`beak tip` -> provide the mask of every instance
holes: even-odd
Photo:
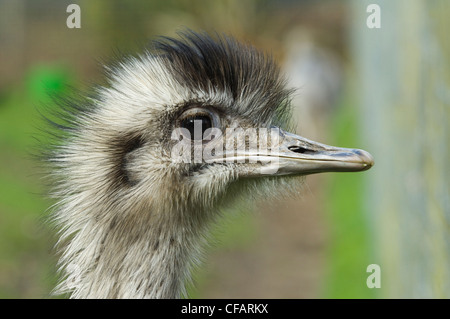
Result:
[[[368,152],[363,150],[355,149],[354,152],[359,158],[363,164],[364,167],[363,170],[367,170],[374,166],[374,159],[372,155]]]

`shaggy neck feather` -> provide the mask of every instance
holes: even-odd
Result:
[[[186,214],[175,212],[156,214],[140,211],[123,218],[116,217],[106,221],[90,219],[76,233],[66,248],[61,259],[67,276],[57,289],[59,293],[71,293],[71,298],[179,298],[185,294],[184,284],[189,278],[190,270],[198,261],[203,241],[203,228],[188,221],[183,218]]]

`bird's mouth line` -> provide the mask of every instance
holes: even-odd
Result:
[[[256,173],[248,175],[304,175],[325,172],[354,172],[366,170],[373,166],[373,159],[367,152],[360,150],[354,150],[351,152],[347,149],[341,149],[345,152],[339,152],[337,148],[331,152],[329,151],[319,151],[314,155],[307,155],[293,154],[293,156],[282,154],[241,154],[211,159],[210,163],[216,163],[259,164],[255,169],[265,173]]]
[[[244,154],[240,155],[225,157],[221,157],[205,161],[208,163],[235,163],[233,162],[241,163],[239,162],[246,163],[249,161],[256,163],[260,162],[263,163],[272,161],[274,159],[283,159],[297,161],[303,161],[326,162],[336,162],[343,163],[343,162],[351,164],[360,164],[366,166],[372,166],[373,164],[363,162],[355,160],[354,161],[350,160],[345,160],[345,161],[333,159],[321,159],[311,158],[301,157],[303,158],[285,156],[275,155],[254,155]]]

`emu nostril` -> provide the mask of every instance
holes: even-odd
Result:
[[[287,148],[290,149],[288,150],[295,152],[295,153],[310,154],[314,153],[314,151],[312,150],[310,150],[300,146],[291,146]]]

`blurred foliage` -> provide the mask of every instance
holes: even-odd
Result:
[[[326,193],[326,211],[328,215],[330,226],[330,243],[328,247],[328,272],[327,285],[325,289],[325,298],[376,298],[376,291],[367,288],[366,281],[369,274],[366,270],[367,266],[374,263],[373,248],[371,244],[372,235],[368,226],[368,215],[364,204],[366,191],[364,182],[365,178],[359,174],[333,174],[328,177]],[[336,113],[332,133],[334,137],[333,145],[340,145],[346,147],[361,145],[361,140],[355,132],[362,130],[358,125],[359,113],[350,91],[353,86],[346,89],[347,94],[341,102],[340,108]]]
[[[371,0],[353,1],[355,16],[353,31],[355,74],[360,80],[359,91],[361,110],[360,120],[365,129],[362,133],[368,146],[376,160],[375,170],[369,171],[367,205],[374,236],[373,242],[376,249],[377,260],[383,271],[381,295],[388,298],[450,298],[450,172],[448,165],[450,161],[450,39],[447,34],[450,27],[450,2],[446,0],[427,1],[423,0],[379,0],[379,5],[383,8],[382,27],[377,30],[356,27],[365,23],[366,16],[362,12]]]
[[[54,259],[51,252],[50,233],[41,219],[45,210],[49,207],[51,202],[45,199],[43,186],[37,164],[33,159],[37,144],[34,138],[41,135],[40,130],[40,116],[37,111],[35,103],[39,101],[50,105],[49,94],[58,94],[63,92],[69,76],[65,70],[53,66],[49,67],[40,66],[32,69],[26,77],[23,85],[19,86],[3,95],[0,106],[0,183],[0,298],[34,298],[48,295],[55,283],[54,270]]]

